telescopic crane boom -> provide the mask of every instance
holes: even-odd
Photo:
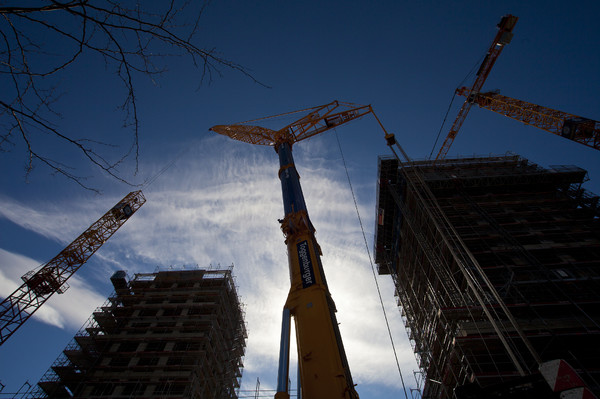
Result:
[[[291,286],[287,300],[284,307],[278,381],[276,399],[289,399],[288,388],[290,316],[294,316],[297,341],[302,398],[334,398],[357,399],[358,395],[354,387],[335,314],[336,309],[328,288],[320,257],[321,251],[315,236],[315,230],[310,220],[292,155],[292,144],[331,129],[372,112],[371,106],[362,106],[334,101],[325,105],[309,109],[307,115],[277,131],[257,126],[249,126],[240,124],[214,126],[210,130],[247,143],[273,146],[279,157],[280,164],[279,175],[282,187],[285,216],[280,222],[287,246]]]
[[[55,293],[62,294],[68,289],[67,280],[108,240],[146,201],[141,191],[135,191],[128,194],[112,208],[56,256],[38,270],[26,273],[22,278],[24,283],[10,295],[0,303],[0,346],[21,326]]]
[[[469,90],[469,93],[476,93],[480,92],[482,87],[498,57],[506,44],[509,44],[512,39],[513,35],[512,31],[518,19],[517,17],[510,15],[503,16],[498,26],[499,30],[494,39],[477,73],[477,78]],[[472,103],[466,100],[460,109],[459,113],[437,155],[435,160],[444,159],[447,153],[463,123],[470,109]]]
[[[505,96],[495,92],[488,92],[484,93],[470,92],[468,88],[463,87],[458,90],[457,94],[467,97],[467,101],[482,108],[490,110],[524,123],[595,149],[600,151],[600,122],[565,112]]]

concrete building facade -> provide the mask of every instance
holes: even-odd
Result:
[[[379,273],[393,277],[402,314],[420,369],[420,386],[423,398],[534,397],[556,397],[538,371],[540,364],[556,359],[566,360],[597,396],[600,389],[600,215],[598,197],[582,189],[581,184],[586,178],[586,171],[570,165],[545,169],[517,155],[455,159],[439,161],[400,162],[396,159],[380,159],[375,247],[375,255]]]
[[[37,392],[33,397],[48,398],[163,398],[236,399],[242,372],[242,362],[247,338],[242,307],[237,295],[231,269],[225,270],[178,270],[136,275],[129,281],[124,271],[116,272],[111,279],[115,292],[102,307],[97,309],[40,381]]]

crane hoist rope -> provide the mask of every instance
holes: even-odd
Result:
[[[335,135],[339,150],[340,150],[341,158],[345,171],[351,193],[362,235],[374,280],[386,326],[393,352],[396,364],[405,396],[406,399],[409,398],[401,368],[399,363],[398,356],[392,334],[391,329],[384,304],[373,261],[369,248],[363,224],[353,187],[351,181],[349,173],[340,141],[337,133],[337,129],[334,128]]]
[[[429,155],[428,158],[430,160],[436,147],[447,120],[450,111],[454,101],[458,94],[456,89],[453,93],[452,97],[445,115],[437,135]],[[471,69],[457,86],[458,87],[462,87],[467,80],[473,75],[474,75],[476,70],[481,66],[486,56],[481,56]]]
[[[431,159],[432,154],[436,147],[444,127],[451,109],[453,103],[455,98],[457,97],[457,94],[455,90],[452,97],[445,115],[435,140],[434,145],[433,145],[430,153],[428,159]]]
[[[319,108],[320,107],[309,107],[311,108],[307,108],[299,110],[291,111],[283,113],[273,115],[259,118],[245,121],[236,123],[234,124],[238,125],[242,125],[259,121],[273,119],[305,112],[312,111]]]

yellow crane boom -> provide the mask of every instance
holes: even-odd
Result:
[[[310,112],[301,118],[276,131],[263,127],[244,124],[218,125],[209,129],[220,134],[225,135],[236,140],[258,145],[276,146],[277,143],[285,141],[293,143],[312,137],[333,128],[372,112],[370,105],[356,105],[356,104],[334,101],[330,103],[305,110]],[[276,115],[271,118],[277,117],[281,115]]]

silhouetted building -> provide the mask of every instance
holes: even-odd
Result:
[[[421,370],[422,398],[483,397],[557,397],[537,371],[540,363],[555,359],[565,359],[598,396],[600,376],[600,234],[598,197],[582,189],[581,184],[586,178],[586,170],[571,166],[542,168],[517,155],[455,159],[399,163],[396,159],[380,159],[375,250],[379,274],[390,274],[394,281],[404,321]]]
[[[57,398],[228,398],[236,398],[242,371],[246,334],[242,308],[236,292],[231,270],[192,270],[164,271],[148,274],[136,274],[130,282],[123,271],[116,272],[111,279],[115,292],[104,305],[96,310],[88,322],[78,333],[38,384],[37,397]]]

